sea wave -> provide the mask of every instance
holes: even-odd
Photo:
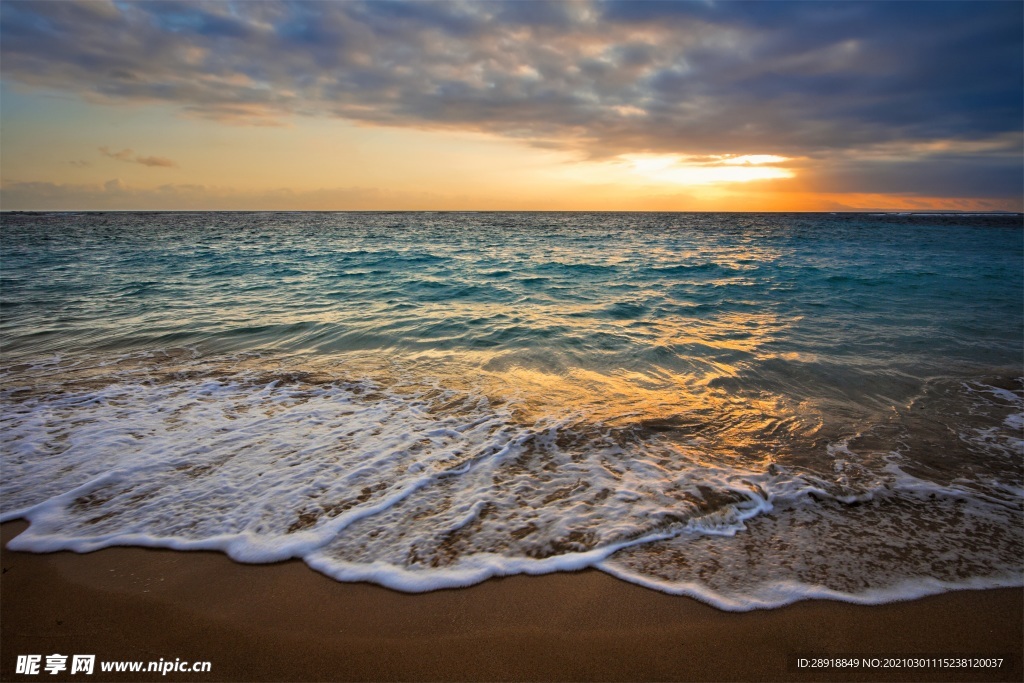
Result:
[[[121,364],[73,371],[56,360],[33,367],[60,387],[6,380],[2,415],[4,471],[1,519],[25,518],[32,525],[9,546],[14,550],[87,552],[116,544],[221,551],[239,561],[260,563],[300,557],[317,570],[343,580],[368,580],[408,592],[466,585],[497,575],[595,568],[659,590],[692,595],[728,610],[776,606],[811,596],[877,603],[952,588],[1019,584],[1021,496],[961,472],[943,482],[909,475],[898,434],[890,451],[861,434],[828,436],[789,417],[752,426],[732,413],[626,417],[614,425],[572,412],[530,417],[515,400],[447,387],[424,378],[339,380],[324,373],[268,370],[265,358],[194,359],[185,350],[165,356],[123,359]],[[977,383],[961,384],[968,405],[1001,412],[1008,440],[1021,416],[1021,391]],[[990,428],[962,434],[965,443],[1014,464],[1007,447]],[[775,450],[771,458],[743,457],[742,449],[720,447],[744,431],[755,436],[754,450]],[[820,449],[817,466],[808,466],[809,453]]]

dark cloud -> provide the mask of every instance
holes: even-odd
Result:
[[[984,198],[1019,197],[1024,189],[1024,169],[1019,158],[992,159],[967,156],[937,154],[922,161],[913,160],[857,161],[830,164],[817,170],[815,174],[815,188],[825,192],[842,192],[915,195],[924,197],[935,196],[955,196]]]
[[[0,5],[2,76],[8,82],[75,93],[94,101],[172,103],[188,114],[234,123],[274,124],[301,115],[333,115],[374,124],[428,128],[466,128],[519,138],[540,146],[567,149],[595,158],[638,152],[697,154],[778,154],[827,160],[873,146],[937,141],[1004,140],[1003,149],[934,161],[955,176],[957,167],[974,172],[994,153],[1000,156],[987,169],[1005,169],[1007,152],[1019,156],[1022,120],[1024,4],[1017,2],[562,2],[460,3],[409,2],[281,3],[35,3],[7,0]]]
[[[212,13],[197,5],[178,2],[141,2],[137,8],[149,14],[151,23],[158,31],[202,36],[213,39],[245,39],[253,36],[254,32],[247,21],[237,18],[231,14]]]

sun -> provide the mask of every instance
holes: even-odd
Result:
[[[788,157],[773,155],[708,155],[704,156],[671,154],[626,154],[618,158],[628,164],[630,172],[656,182],[687,186],[745,182],[795,177],[794,171],[781,165],[793,160]]]

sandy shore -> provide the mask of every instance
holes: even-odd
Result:
[[[1017,590],[960,592],[904,603],[867,607],[824,601],[809,601],[776,610],[737,614],[723,612],[690,599],[665,595],[623,582],[596,571],[492,580],[470,588],[409,595],[367,584],[341,584],[318,574],[297,561],[263,566],[240,565],[217,553],[191,553],[133,548],[113,548],[85,555],[66,553],[39,555],[2,551],[2,680],[198,680],[203,681],[284,680],[655,680],[1021,680],[1024,592]],[[868,655],[957,654],[1011,655],[1013,663],[998,670],[798,670],[792,656],[837,653]],[[97,660],[203,660],[211,662],[211,673],[128,674],[26,675],[14,673],[18,654],[97,654]],[[21,521],[2,525],[3,544],[26,527]]]

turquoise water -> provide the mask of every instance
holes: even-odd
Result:
[[[29,550],[90,549],[115,544],[221,549],[243,562],[298,557],[339,580],[370,579],[408,591],[467,584],[497,574],[595,567],[660,590],[691,594],[728,609],[773,606],[811,595],[874,603],[948,588],[1021,584],[1024,396],[1024,233],[1019,215],[421,213],[87,213],[3,215],[0,297],[3,379],[3,519],[26,517],[33,526],[14,543]]]

